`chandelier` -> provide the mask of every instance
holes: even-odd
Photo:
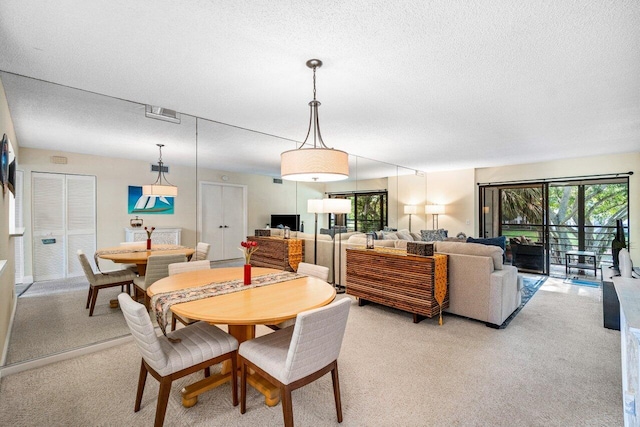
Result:
[[[318,59],[311,59],[306,62],[306,66],[313,69],[313,100],[309,102],[310,110],[310,118],[308,132],[302,145],[296,149],[283,152],[281,156],[281,175],[283,179],[295,181],[318,182],[324,182],[342,180],[349,177],[348,155],[346,152],[327,147],[323,141],[320,131],[318,115],[318,108],[321,104],[316,98],[316,69],[322,66],[322,61]],[[311,133],[313,137],[313,147],[309,139]]]
[[[178,187],[169,183],[164,175],[164,168],[162,158],[162,148],[165,144],[156,144],[159,148],[158,170],[158,176],[156,180],[153,184],[143,185],[142,193],[146,196],[169,196],[173,197],[177,196],[178,192]]]

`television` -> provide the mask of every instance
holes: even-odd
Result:
[[[293,231],[299,231],[300,221],[300,214],[271,214],[271,222],[270,224],[272,228],[280,228],[289,227]]]

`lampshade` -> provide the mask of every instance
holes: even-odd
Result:
[[[176,197],[178,193],[178,187],[169,183],[164,175],[164,168],[162,158],[162,148],[165,144],[156,144],[159,148],[159,156],[157,170],[158,168],[158,175],[156,180],[153,184],[143,185],[142,188],[142,194],[146,196],[165,196]]]
[[[327,147],[322,138],[319,126],[318,108],[321,104],[316,98],[316,69],[322,66],[322,62],[318,59],[309,59],[305,65],[313,69],[313,100],[309,102],[310,110],[310,120],[307,134],[301,146],[296,149],[281,153],[281,178],[289,180],[311,182],[326,182],[346,179],[349,175],[348,154],[343,151]],[[313,144],[308,138],[313,134]]]
[[[445,212],[445,207],[446,206],[442,205],[432,204],[434,205],[426,205],[425,208],[425,213],[428,214],[444,214]]]
[[[178,190],[176,186],[170,185],[151,184],[147,185],[143,185],[143,195],[150,196],[165,196],[176,197],[178,193]]]
[[[283,179],[308,182],[327,182],[341,180],[349,177],[348,153],[338,150],[326,148],[301,148],[281,153],[281,175]]]
[[[323,201],[323,213],[332,213],[336,214],[351,213],[351,199],[325,198]]]
[[[416,214],[417,212],[417,206],[415,205],[405,205],[404,208],[404,214]]]
[[[323,208],[323,200],[321,199],[309,199],[308,201],[307,208],[307,212],[310,213],[324,213]]]

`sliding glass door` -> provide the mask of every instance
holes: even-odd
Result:
[[[611,244],[615,232],[616,220],[623,220],[626,239],[628,243],[628,178],[614,178],[514,183],[480,186],[480,232],[485,237],[507,236],[507,259],[523,271],[532,271],[548,274],[555,266],[564,273],[565,252],[575,250],[593,252],[596,257],[596,264],[612,261]]]
[[[615,234],[616,220],[621,219],[625,222],[625,233],[628,229],[628,183],[626,179],[615,179],[611,180],[587,181],[549,184],[549,194],[550,214],[549,219],[550,249],[551,263],[564,264],[566,252],[574,250],[593,252],[596,256],[597,263],[603,262],[612,262],[611,243]]]

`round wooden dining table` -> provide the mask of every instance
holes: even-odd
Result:
[[[153,244],[151,250],[146,250],[146,242],[140,242],[140,245],[133,244],[97,249],[96,256],[100,258],[110,260],[116,263],[131,264],[136,264],[140,277],[145,274],[148,257],[154,255],[165,255],[184,254],[189,259],[196,249],[182,246],[166,244]]]
[[[300,312],[326,305],[335,299],[336,293],[335,288],[323,280],[310,276],[305,276],[281,282],[201,299],[172,305],[169,310],[180,316],[207,322],[211,324],[228,324],[228,332],[241,343],[255,337],[255,327],[260,324],[273,325],[296,317]],[[157,294],[201,286],[212,283],[243,279],[243,267],[231,267],[201,270],[178,274],[161,279],[150,286],[147,290],[149,297]],[[184,388],[182,392],[183,406],[188,407],[195,405],[199,394],[230,380],[230,368],[225,366],[221,375],[213,375]],[[265,396],[265,403],[271,407],[279,403],[279,390],[263,378],[254,374],[249,376],[247,381]],[[283,272],[277,269],[252,267],[252,277]]]

